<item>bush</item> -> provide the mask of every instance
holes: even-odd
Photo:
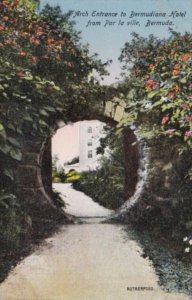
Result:
[[[191,92],[192,90],[192,77],[191,73],[192,59],[192,52],[191,47],[192,39],[192,35],[188,33],[182,35],[171,30],[169,38],[161,40],[152,35],[147,38],[142,37],[135,33],[132,34],[133,39],[125,44],[120,57],[120,61],[124,63],[123,68],[125,72],[126,79],[124,83],[124,97],[127,101],[126,111],[128,112],[128,117],[124,120],[124,124],[136,123],[144,137],[151,138],[162,136],[178,139],[182,142],[184,148],[191,148],[192,144],[192,114],[191,116],[192,100]]]
[[[67,183],[71,183],[75,182],[80,179],[80,174],[75,170],[73,169],[69,171],[66,176],[65,182]]]
[[[63,199],[60,192],[59,192],[55,190],[53,190],[52,193],[52,199],[56,207],[62,208],[61,207],[65,208],[66,206],[66,204]]]
[[[110,149],[110,155],[107,157],[104,156],[101,160],[101,167],[93,171],[89,171],[81,173],[81,177],[78,181],[73,184],[74,188],[75,188],[83,192],[89,196],[95,201],[107,208],[112,209],[117,209],[125,202],[126,198],[124,185],[125,181],[125,164],[124,159],[123,136],[121,132],[118,136],[114,129],[106,126],[105,128],[106,132],[105,138],[101,138],[100,143],[100,147],[98,147],[97,152],[100,154],[104,154],[106,148]]]
[[[54,156],[52,162],[52,182],[55,183],[64,183],[66,178],[66,175],[64,169],[62,168],[57,169],[57,166],[56,165],[59,159],[57,156]]]

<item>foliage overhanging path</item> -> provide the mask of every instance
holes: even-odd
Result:
[[[26,136],[42,136],[47,137],[51,132],[51,127],[60,116],[65,121],[72,121],[85,115],[89,115],[96,111],[102,111],[103,103],[100,99],[106,97],[105,92],[92,77],[92,71],[95,70],[101,75],[105,74],[104,64],[94,55],[89,55],[89,49],[81,44],[79,34],[73,29],[73,24],[70,20],[70,14],[62,14],[59,7],[52,8],[48,6],[38,15],[36,1],[28,0],[5,0],[0,2],[0,12],[1,16],[0,25],[0,100],[0,161],[1,165],[0,184],[0,208],[2,216],[1,225],[2,233],[6,240],[6,227],[8,232],[12,230],[15,236],[15,228],[10,224],[16,222],[18,214],[23,214],[19,199],[15,195],[14,172],[16,165],[22,160],[21,146],[20,141]],[[19,219],[17,233],[20,232]]]
[[[153,138],[161,136],[173,138],[177,138],[182,144],[181,149],[191,148],[192,142],[192,98],[191,94],[192,90],[192,36],[189,32],[182,35],[174,31],[170,30],[170,37],[165,40],[159,39],[152,35],[147,38],[144,38],[135,33],[132,34],[133,37],[131,41],[126,43],[123,48],[119,59],[123,64],[123,69],[125,81],[122,85],[122,90],[125,98],[128,104],[127,106],[128,118],[124,120],[125,125],[135,122],[142,135],[147,138]]]

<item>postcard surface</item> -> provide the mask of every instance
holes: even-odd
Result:
[[[191,76],[192,54],[191,45],[177,53],[171,52],[172,34],[177,48],[182,35],[186,38],[182,45],[186,45],[192,34],[192,0],[42,0],[35,4],[35,14],[43,16],[43,21],[34,16],[34,1],[28,0],[25,9],[21,1],[1,1],[0,46],[2,73],[0,77],[0,91],[2,99],[0,126],[0,161],[2,165],[0,190],[0,215],[2,215],[0,244],[2,248],[0,263],[2,270],[0,278],[0,300],[158,300],[191,300],[191,274],[190,255],[192,250],[191,221],[187,215],[185,223],[186,227],[182,233],[172,230],[171,234],[182,241],[178,251],[167,228],[167,223],[161,227],[160,238],[153,239],[148,229],[141,231],[133,223],[127,225],[126,212],[130,207],[128,197],[133,205],[137,202],[147,181],[147,167],[154,162],[150,176],[162,169],[165,190],[159,191],[162,179],[159,174],[152,184],[156,203],[154,218],[158,218],[158,210],[166,220],[172,212],[170,208],[172,170],[176,153],[171,150],[164,153],[163,142],[151,155],[148,162],[146,147],[140,142],[135,127],[138,122],[136,114],[130,112],[133,107],[144,112],[149,108],[155,110],[155,119],[150,135],[163,130],[163,136],[170,137],[174,135],[190,148],[192,135],[191,122]],[[129,108],[124,96],[135,98],[130,87],[124,85],[131,77],[130,86],[138,86],[138,96],[145,92],[145,98],[139,107],[134,106],[135,99]],[[187,170],[185,175],[181,165],[177,165],[191,184],[190,155],[185,165]],[[153,206],[148,198],[143,208],[149,214]],[[150,58],[150,38],[154,54],[157,42],[156,58]],[[154,119],[149,113],[147,124]],[[175,185],[178,194],[184,192]],[[113,101],[105,96],[112,93]],[[104,109],[101,113],[101,103],[105,102]],[[159,42],[163,45],[161,57]],[[167,245],[170,236],[170,250]],[[19,21],[15,23],[15,13]],[[169,56],[169,64],[164,63]],[[122,142],[125,146],[125,151],[121,146]],[[57,7],[52,12],[50,7]],[[173,77],[173,84],[168,74]],[[127,154],[131,159],[125,160]],[[92,104],[92,96],[96,104]],[[161,107],[161,113],[156,112]]]

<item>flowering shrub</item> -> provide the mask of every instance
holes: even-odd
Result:
[[[160,142],[166,142],[170,138],[174,142],[169,144],[174,146],[174,152],[178,151],[175,156],[175,161],[180,163],[172,164],[170,156],[165,153],[170,151],[165,146],[165,150],[162,154],[172,166],[169,173],[164,177],[165,173],[155,174],[160,178],[170,179],[173,176],[169,186],[158,181],[162,190],[162,198],[165,197],[164,191],[169,191],[170,199],[176,199],[176,201],[170,201],[170,207],[164,205],[165,211],[170,209],[172,216],[166,219],[161,211],[156,211],[155,196],[151,195],[147,199],[143,199],[146,204],[149,202],[154,209],[154,213],[146,214],[146,222],[158,232],[159,236],[165,235],[165,227],[171,238],[179,243],[181,242],[181,236],[187,236],[182,243],[183,252],[191,254],[191,247],[192,239],[188,236],[191,229],[191,213],[192,209],[191,198],[192,189],[191,188],[190,161],[186,159],[191,156],[192,136],[192,71],[192,34],[186,33],[182,35],[171,30],[169,39],[159,39],[151,35],[147,38],[141,37],[137,34],[133,34],[133,38],[130,42],[125,44],[121,54],[120,59],[124,64],[123,69],[124,71],[125,81],[121,88],[124,99],[126,99],[127,104],[125,109],[128,115],[123,121],[125,125],[135,124],[140,134],[146,138],[154,140],[161,137]],[[158,194],[160,190],[158,187],[152,191]],[[156,152],[159,148],[158,143],[150,143],[156,146]],[[141,220],[145,218],[143,213]],[[156,157],[152,155],[156,162]],[[178,154],[183,154],[180,158]],[[159,168],[159,172],[164,169]]]
[[[89,82],[88,77],[94,70],[101,74],[105,73],[102,63],[94,56],[90,56],[87,48],[81,45],[79,36],[74,30],[68,15],[64,15],[58,7],[52,8],[48,6],[39,14],[36,13],[36,8],[34,0],[4,0],[0,2],[0,57],[0,162],[1,166],[0,181],[0,209],[1,229],[6,232],[6,226],[14,231],[16,227],[13,223],[9,227],[7,219],[3,219],[2,216],[11,214],[19,216],[22,210],[18,205],[20,200],[15,198],[14,202],[9,200],[14,196],[15,186],[14,170],[17,164],[22,158],[20,141],[24,135],[39,135],[48,136],[51,126],[58,117],[64,118],[66,122],[74,119],[83,115],[89,115],[91,111],[95,109],[95,104],[100,107],[100,100],[95,101],[95,94],[99,100],[100,88],[93,80]],[[14,219],[10,217],[9,222]]]
[[[78,48],[71,36],[55,24],[50,24],[48,18],[50,15],[43,14],[39,17],[35,12],[35,10],[29,10],[25,2],[17,0],[4,0],[0,5],[1,20],[0,21],[0,54],[10,62],[16,64],[18,68],[30,68],[31,72],[35,73],[46,78],[55,78],[62,83],[69,80],[82,80],[82,78],[87,78],[95,63],[87,54],[87,50]],[[51,12],[51,8],[47,8],[44,12]],[[78,77],[76,76],[78,71]]]
[[[124,69],[132,73],[132,79],[128,81],[127,86],[141,91],[132,92],[131,98],[129,92],[127,96],[128,100],[128,109],[130,102],[135,102],[131,109],[139,111],[137,117],[142,113],[155,116],[147,122],[151,123],[150,130],[155,130],[155,134],[161,134],[172,137],[177,136],[190,146],[192,145],[192,98],[191,94],[192,88],[192,75],[191,71],[192,63],[192,35],[188,33],[181,35],[172,31],[171,37],[166,40],[161,40],[151,36],[147,39],[139,37],[137,34],[133,34],[134,38],[131,42],[126,44],[123,50],[120,58],[125,64]]]
[[[88,76],[94,68],[99,72],[104,72],[102,64],[93,57],[89,56],[88,49],[80,45],[78,36],[73,29],[68,17],[62,14],[59,8],[46,7],[41,15],[37,15],[33,1],[11,0],[5,0],[0,3],[0,12],[1,16],[0,25],[0,94],[1,100],[0,123],[0,157],[5,164],[4,174],[13,180],[13,173],[9,164],[10,158],[14,160],[20,160],[21,156],[18,135],[26,133],[35,134],[35,133],[42,134],[49,131],[49,126],[54,117],[65,112],[65,118],[73,119],[71,107],[74,106],[74,114],[85,112],[93,106],[87,94],[96,89],[96,85],[88,83]],[[70,30],[64,30],[68,26]],[[9,157],[6,163],[5,157]]]

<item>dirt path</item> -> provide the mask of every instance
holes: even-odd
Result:
[[[84,217],[92,218],[92,223],[86,224],[79,224],[63,226],[60,231],[51,238],[46,239],[42,245],[31,255],[26,258],[11,272],[9,276],[0,286],[0,300],[124,300],[186,300],[190,298],[186,296],[178,294],[169,294],[160,289],[157,282],[158,280],[153,267],[148,259],[144,259],[141,255],[142,250],[134,240],[127,233],[123,225],[106,224],[98,223],[98,217],[110,215],[111,211],[105,209],[95,203],[88,197],[81,193],[71,189],[70,185],[63,187],[61,184],[58,189],[66,195],[66,199],[70,206],[68,206],[68,212]],[[134,291],[135,288],[140,288],[140,291]]]

